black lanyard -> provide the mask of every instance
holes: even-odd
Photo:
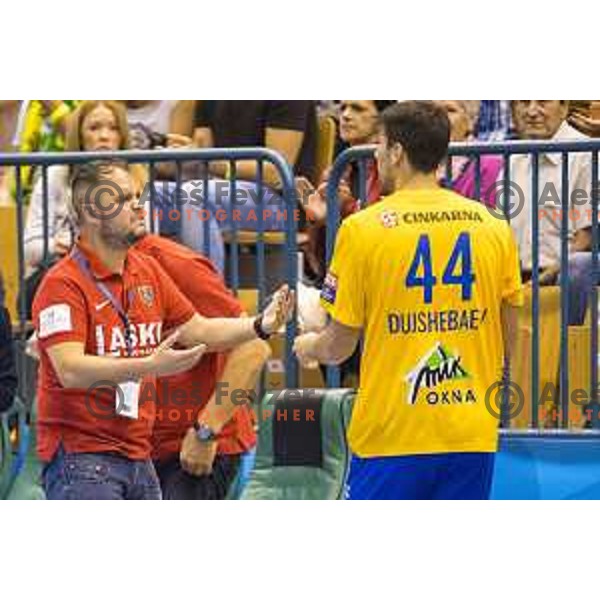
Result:
[[[76,261],[83,273],[93,281],[97,288],[112,305],[116,311],[123,324],[124,330],[124,336],[128,357],[133,356],[133,348],[132,344],[129,319],[120,301],[112,293],[104,283],[96,279],[92,273],[88,259],[84,256],[78,248],[74,248],[71,254],[72,258]]]

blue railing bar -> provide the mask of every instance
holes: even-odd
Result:
[[[569,309],[568,294],[569,290],[568,271],[568,250],[569,206],[569,154],[562,152],[561,159],[562,184],[561,189],[561,244],[560,279],[561,304],[560,355],[560,388],[561,423],[566,429],[569,425],[569,393],[568,362],[568,325]]]
[[[533,333],[532,340],[532,365],[533,375],[531,383],[532,405],[532,427],[539,427],[538,401],[539,399],[539,372],[540,367],[539,362],[539,212],[535,203],[532,203],[532,306]],[[535,154],[532,157],[532,196],[537,199],[539,192],[539,155]]]
[[[203,217],[209,215],[208,198],[208,178],[209,174],[208,170],[209,168],[208,163],[202,163],[202,197],[200,209],[200,213]],[[212,259],[211,253],[210,236],[210,218],[202,219],[203,235],[203,247],[204,255],[210,259]]]
[[[48,177],[47,168],[45,165],[42,169],[42,201],[43,233],[43,259],[46,263],[49,253],[49,210],[48,187]]]
[[[363,208],[367,206],[368,197],[367,190],[366,167],[366,161],[363,160],[358,162],[358,199],[360,208]]]
[[[557,152],[587,152],[600,151],[600,139],[591,139],[587,140],[559,141],[537,141],[515,140],[499,142],[475,143],[450,143],[448,156],[463,156],[471,154],[487,155],[492,154],[500,155],[509,154],[535,154]],[[338,156],[332,168],[330,179],[339,179],[343,170],[350,161],[374,157],[376,145],[364,145],[347,149]]]
[[[510,181],[511,163],[511,155],[505,152],[503,155],[503,194],[502,199],[504,204],[502,207],[503,211],[508,222],[510,223],[510,209],[508,199],[510,197],[508,191]],[[509,388],[506,384],[503,388],[503,401],[501,410],[500,425],[502,427],[506,427],[510,426],[510,415],[507,416],[508,408],[510,406],[508,400],[509,392]],[[512,382],[512,367],[511,360],[508,360],[506,364],[506,377],[508,382]]]
[[[292,185],[285,185],[282,192],[287,210],[285,245],[287,263],[286,266],[288,287],[295,293],[297,289],[298,270],[297,249],[297,224],[296,220],[297,200],[297,195],[295,187],[292,181]],[[293,341],[297,334],[297,301],[294,307],[294,312],[293,317],[286,327],[286,354],[285,359],[286,375],[285,380],[287,388],[294,388],[298,386],[298,364],[292,350],[293,346]]]
[[[228,211],[231,219],[231,228],[232,236],[230,248],[230,263],[232,288],[237,296],[239,288],[239,254],[238,231],[237,222],[234,218],[234,212],[237,206],[236,201],[237,188],[236,184],[237,170],[237,165],[234,160],[230,160],[229,193],[230,198]]]
[[[15,183],[17,214],[17,227],[18,277],[19,285],[22,286],[24,282],[25,272],[24,241],[24,232],[23,195],[21,174],[21,170],[18,166],[15,170]],[[20,293],[18,306],[19,320],[19,334],[20,342],[24,345],[26,337],[26,333],[25,329],[27,312],[26,298],[24,293]]]
[[[481,194],[481,158],[479,154],[476,154],[474,158],[475,158],[475,196],[478,200],[482,201]]]
[[[597,280],[593,280],[590,302],[591,318],[591,399],[594,406],[598,411],[598,372],[597,368],[598,348],[598,303]],[[594,279],[598,277],[598,219],[598,151],[592,152],[592,180],[591,184],[592,194],[591,198],[592,202],[592,271]],[[591,422],[594,427],[600,426],[600,419],[598,414]]]
[[[9,166],[82,164],[97,161],[117,162],[122,161],[133,163],[154,163],[168,161],[179,161],[256,160],[260,159],[271,162],[278,170],[281,178],[283,187],[289,186],[294,188],[294,176],[288,164],[280,154],[268,148],[260,147],[248,147],[244,148],[214,148],[159,150],[131,150],[88,152],[18,153],[0,153],[0,164]]]
[[[151,233],[160,233],[160,223],[156,222],[159,220],[156,211],[156,201],[155,178],[155,166],[153,163],[149,165],[149,175],[150,197],[150,213],[149,220]],[[164,213],[165,207],[164,205],[161,209]],[[164,214],[162,214],[160,220],[164,219]]]
[[[265,298],[265,255],[264,232],[264,167],[263,163],[260,159],[257,163],[257,179],[256,177],[258,196],[258,205],[257,209],[259,213],[257,225],[256,267],[258,286],[258,305],[262,308]]]

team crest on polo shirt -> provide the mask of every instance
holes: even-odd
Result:
[[[145,306],[149,307],[153,305],[155,297],[154,290],[152,286],[146,285],[137,287],[137,291],[141,299]]]
[[[390,210],[386,210],[381,213],[380,217],[383,227],[388,228],[392,228],[397,227],[399,223],[398,216],[396,211]]]

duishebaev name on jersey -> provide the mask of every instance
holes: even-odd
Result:
[[[451,309],[442,311],[415,311],[399,313],[389,311],[387,318],[388,331],[391,335],[422,333],[438,333],[468,331],[477,331],[486,321],[487,309],[467,309],[455,310]]]

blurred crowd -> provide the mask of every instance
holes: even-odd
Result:
[[[379,115],[394,100],[293,101],[230,101],[142,100],[108,101],[33,100],[0,102],[0,152],[109,151],[120,149],[167,149],[262,146],[278,151],[293,168],[299,197],[299,242],[304,254],[304,277],[311,285],[320,286],[325,275],[325,241],[327,216],[325,192],[331,163],[344,148],[377,142]],[[225,244],[236,220],[238,229],[257,231],[256,201],[233,205],[231,183],[234,178],[236,193],[251,199],[262,193],[263,206],[283,206],[279,175],[274,165],[250,160],[236,162],[234,174],[228,161],[213,161],[208,164],[161,162],[152,170],[139,166],[136,177],[139,194],[147,193],[149,180],[153,181],[154,215],[160,234],[177,240],[200,253],[208,255],[222,274],[225,269]],[[452,142],[499,142],[510,139],[569,141],[600,135],[600,101],[480,101],[440,100],[451,122]],[[27,213],[24,241],[28,276],[33,277],[28,304],[42,271],[70,249],[76,234],[68,208],[69,166],[51,166],[46,176],[25,166],[20,172]],[[503,157],[482,154],[480,160],[462,155],[439,167],[439,182],[470,198],[495,206],[498,195],[496,183],[504,179]],[[572,322],[580,322],[586,306],[586,291],[594,278],[590,270],[591,211],[579,210],[577,218],[569,218],[568,237],[575,295],[572,304]],[[509,178],[523,189],[527,205],[511,222],[520,246],[524,279],[531,280],[533,265],[531,230],[531,156],[512,156]],[[380,200],[381,193],[375,159],[366,163],[366,194],[359,193],[359,169],[350,165],[337,188],[341,217]],[[559,274],[561,218],[540,215],[539,276],[541,283],[554,284]],[[591,155],[571,154],[569,158],[569,191],[584,189],[591,193]],[[540,191],[550,182],[561,194],[561,155],[546,154],[539,157]],[[13,203],[16,191],[14,169],[0,168],[0,204]],[[286,223],[279,210],[264,210],[261,227],[266,231],[283,231]],[[171,210],[181,207],[179,195],[189,198],[198,190],[203,198],[200,204],[188,202],[175,219]],[[47,220],[44,211],[44,195],[48,195]]]

